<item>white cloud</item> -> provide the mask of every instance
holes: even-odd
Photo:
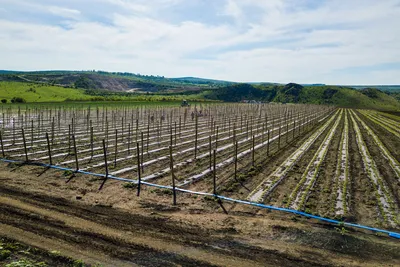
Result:
[[[149,9],[146,5],[134,3],[132,1],[122,0],[107,0],[105,1],[118,6],[119,6],[132,11],[139,12],[143,13],[149,11]]]
[[[53,14],[56,15],[63,17],[70,18],[77,18],[82,13],[78,10],[72,9],[60,7],[58,6],[50,6],[49,8],[48,6],[48,11]]]
[[[231,16],[236,19],[238,20],[241,19],[243,14],[241,9],[236,1],[232,0],[228,0],[223,13],[225,15]]]
[[[112,8],[106,15],[111,22],[105,23],[85,17],[85,10],[67,5],[56,4],[49,6],[38,4],[41,9],[61,17],[74,20],[69,21],[67,29],[51,22],[35,23],[21,22],[11,18],[0,19],[0,69],[34,70],[39,69],[99,69],[113,71],[126,71],[169,76],[196,76],[239,81],[313,82],[362,84],[363,83],[400,83],[400,72],[395,70],[358,73],[348,73],[340,70],[362,66],[370,66],[400,61],[400,18],[399,7],[395,7],[396,1],[355,0],[351,1],[333,0],[317,7],[292,6],[296,3],[307,3],[307,1],[288,1],[228,0],[215,15],[224,14],[235,18],[241,26],[227,22],[216,24],[207,24],[185,19],[177,23],[169,22],[162,17],[163,12],[175,6],[184,5],[186,1],[174,0],[158,0],[150,4],[149,1],[102,0],[115,6],[123,7],[124,13]],[[257,23],[248,19],[251,15],[245,11],[248,6],[258,9],[262,15]]]

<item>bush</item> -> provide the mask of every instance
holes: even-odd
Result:
[[[36,263],[26,259],[20,259],[22,260],[15,261],[10,263],[4,266],[9,267],[45,267],[48,265],[44,262],[40,262]]]
[[[125,183],[122,185],[122,186],[127,189],[133,189],[137,187],[136,184],[129,182]]]
[[[81,260],[75,260],[73,263],[73,267],[85,267],[85,265],[83,261]]]
[[[0,259],[1,261],[6,259],[10,257],[11,255],[11,251],[7,250],[1,250],[0,253]]]
[[[5,104],[6,102],[7,104],[7,99],[2,99],[1,102]]]
[[[26,103],[26,100],[20,97],[15,97],[13,98],[12,98],[11,102],[14,103]]]

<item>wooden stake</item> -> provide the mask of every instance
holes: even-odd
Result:
[[[288,127],[288,121],[286,121],[286,143],[288,143],[288,134],[289,136]]]
[[[27,162],[29,161],[28,156],[26,142],[24,128],[22,128],[22,134],[24,146],[24,149],[26,161]]]
[[[103,187],[105,183],[108,178],[109,173],[108,168],[107,151],[105,140],[105,139],[102,140],[103,148],[103,152],[105,164],[106,175],[100,187],[99,188],[100,191]]]
[[[278,141],[278,149],[280,149],[280,145],[281,133],[281,126],[279,126]]]
[[[175,120],[174,124],[175,126],[174,141],[175,146],[176,146],[177,136],[177,124]]]
[[[175,179],[173,163],[172,148],[172,146],[169,146],[170,162],[170,167],[172,179],[173,195],[173,205],[176,205],[176,194]]]
[[[234,173],[234,178],[236,182],[237,180],[237,165],[238,157],[237,159],[238,149],[238,143],[236,140],[235,145],[235,156],[234,160],[235,158]]]
[[[216,186],[216,150],[214,150],[213,153],[213,194],[216,195],[217,195]]]
[[[51,141],[52,145],[54,144],[55,130],[55,125],[54,116],[53,119],[51,126],[51,132],[52,130],[51,135]]]
[[[138,135],[139,121],[140,120],[136,119],[136,142],[138,142]]]
[[[148,124],[147,129],[147,134],[146,147],[147,155],[149,156],[148,152],[149,150],[149,138],[150,140],[149,134],[150,128],[150,124]]]
[[[14,146],[15,142],[15,138],[16,140],[15,133],[15,118],[13,118],[12,121],[12,125],[13,135],[13,139],[12,143]]]
[[[128,123],[128,155],[130,155],[130,151],[131,137],[131,125],[132,124]]]
[[[5,155],[3,141],[2,130],[0,130],[0,140],[2,153],[2,157],[5,158]]]
[[[144,172],[143,158],[144,148],[144,134],[145,133],[141,132],[141,164],[142,162],[141,166],[141,170],[143,174]]]
[[[78,172],[79,168],[78,158],[77,149],[75,135],[73,134],[72,136],[74,148],[74,152],[76,165],[76,169]]]
[[[198,135],[198,117],[196,112],[195,123],[195,144],[194,159],[198,158],[197,157],[197,151]]]
[[[141,166],[140,157],[139,144],[137,141],[137,167],[138,177],[138,181],[137,196],[140,196],[141,184]]]
[[[253,134],[252,139],[252,164],[254,167],[255,163],[255,137]]]
[[[270,128],[268,131],[268,137],[267,135],[268,140],[267,143],[268,141],[267,146],[267,156],[269,156],[270,148]]]
[[[34,134],[33,129],[34,127],[34,123],[32,119],[31,121],[31,149],[33,149]]]
[[[213,168],[212,167],[212,138],[210,134],[209,139],[209,169]]]
[[[71,125],[68,125],[68,155],[72,154],[71,153]]]
[[[293,133],[292,138],[293,141],[295,137],[296,121],[297,120],[294,120],[293,132],[291,133]]]
[[[218,140],[219,126],[217,126],[216,129],[216,133],[215,146],[216,151],[218,148]]]
[[[90,129],[90,134],[91,134],[90,138],[91,148],[91,159],[93,159],[94,153],[94,138],[93,134],[94,130],[92,126]]]
[[[179,120],[179,138],[181,138],[181,119],[182,119],[180,115]]]
[[[118,131],[119,130],[115,129],[115,146],[114,161],[114,168],[115,168],[117,163],[116,160],[117,162],[118,148]]]
[[[50,144],[49,137],[48,133],[46,131],[46,136],[48,151],[50,165],[53,165],[51,152],[51,148]]]

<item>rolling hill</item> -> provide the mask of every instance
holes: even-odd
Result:
[[[191,99],[206,100],[213,100],[229,102],[239,102],[243,100],[257,100],[267,102],[294,103],[330,104],[342,107],[364,108],[396,111],[400,111],[399,95],[395,92],[365,86],[354,88],[350,86],[334,86],[317,84],[303,85],[291,83],[285,85],[273,83],[238,83],[193,77],[169,78],[128,73],[95,71],[44,71],[32,72],[0,71],[0,99],[6,99],[8,102],[15,97],[21,97],[27,102],[42,102],[112,100],[134,100],[147,101]]]
[[[377,89],[369,88],[358,90],[352,88],[335,86],[304,86],[297,84],[292,83],[285,85],[255,86],[247,84],[242,84],[234,85],[210,91],[205,97],[211,99],[233,102],[252,99],[269,102],[290,103],[332,104],[341,107],[363,108],[385,110],[400,111],[400,102],[390,95]]]
[[[215,88],[229,85],[234,83],[224,81],[196,78],[192,77],[174,78],[166,78],[162,76],[144,75],[130,73],[114,72],[92,71],[48,71],[28,72],[6,71],[0,71],[0,81],[32,82],[49,84],[72,88],[108,90],[122,92],[142,91],[147,92],[172,91],[193,90],[198,90],[206,88]]]

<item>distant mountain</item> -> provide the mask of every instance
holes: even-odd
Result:
[[[11,87],[18,88],[28,95],[27,99],[35,99],[32,101],[41,101],[45,99],[89,99],[95,97],[107,100],[112,96],[114,100],[121,96],[128,99],[131,93],[161,95],[161,99],[167,96],[180,95],[181,97],[189,95],[193,98],[237,102],[244,100],[259,100],[268,102],[293,103],[331,104],[343,107],[368,108],[400,111],[400,86],[346,86],[334,86],[318,84],[302,84],[290,83],[285,85],[277,83],[239,83],[210,79],[192,77],[166,78],[162,76],[145,75],[122,72],[84,71],[38,71],[32,72],[6,71],[2,70],[0,74],[0,81],[8,82]],[[31,96],[33,87],[28,84],[34,84],[44,86],[56,86],[60,96],[56,92],[52,98],[48,98],[44,90],[39,96],[42,87],[37,87],[37,94]],[[68,91],[68,98],[60,91],[62,87],[69,89],[79,89],[79,97],[74,95],[74,91]],[[9,90],[5,97],[12,98],[12,91]],[[18,87],[18,83],[26,85]]]

